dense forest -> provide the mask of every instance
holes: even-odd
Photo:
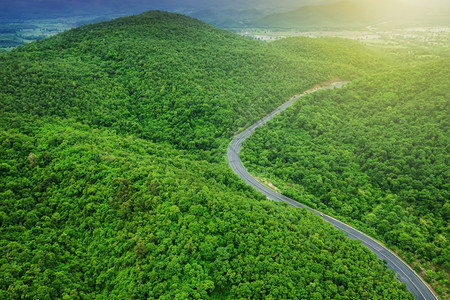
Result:
[[[1,166],[8,182],[2,181],[1,204],[2,248],[0,292],[1,299],[26,298],[61,298],[70,299],[102,297],[113,298],[231,298],[250,297],[327,299],[382,298],[411,298],[374,254],[308,212],[279,205],[262,199],[221,165],[200,161],[179,151],[140,139],[119,136],[107,129],[95,129],[69,120],[57,122],[34,120],[16,121],[16,127],[2,134],[2,153],[10,158]]]
[[[395,69],[385,73],[366,77],[355,81],[340,90],[319,92],[304,97],[282,115],[254,134],[243,147],[243,159],[246,165],[256,176],[267,178],[287,195],[320,210],[324,211],[361,229],[384,242],[392,249],[396,250],[443,295],[448,295],[449,289],[448,273],[450,260],[449,227],[450,208],[449,179],[450,138],[449,131],[450,65],[447,59],[414,67]]]
[[[0,299],[162,298],[166,299],[203,298],[412,299],[411,294],[373,253],[309,212],[266,200],[234,175],[225,162],[225,149],[233,134],[265,114],[291,96],[324,81],[336,78],[355,79],[388,69],[391,62],[353,42],[333,39],[294,39],[282,43],[266,44],[244,38],[181,15],[153,11],[136,16],[81,27],[0,55],[0,262]]]

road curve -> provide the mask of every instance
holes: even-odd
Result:
[[[277,114],[289,107],[295,100],[308,93],[321,89],[330,89],[342,86],[346,83],[335,83],[328,86],[310,90],[300,95],[296,96],[277,108],[271,113],[242,132],[234,137],[227,150],[227,157],[228,163],[233,171],[248,184],[267,196],[267,198],[276,201],[283,201],[294,207],[305,208],[323,218],[323,220],[333,225],[335,228],[343,230],[350,239],[358,239],[381,259],[387,262],[388,267],[396,273],[399,281],[406,283],[408,290],[414,295],[415,299],[435,300],[437,298],[425,282],[421,278],[418,274],[413,271],[410,267],[391,251],[375,240],[350,226],[343,223],[338,220],[300,203],[274,191],[261,183],[249,174],[243,165],[240,159],[240,153],[243,142],[253,133],[255,129],[263,125],[270,120]]]

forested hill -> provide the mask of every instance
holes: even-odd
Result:
[[[366,70],[381,60],[362,51],[351,50],[356,43],[343,46],[336,56],[329,45],[330,59],[316,58],[311,50],[300,56],[295,50],[282,55],[275,45],[265,45],[213,27],[185,16],[161,12],[149,12],[141,15],[77,28],[52,38],[22,47],[3,60],[5,92],[14,95],[14,99],[7,98],[6,111],[20,111],[32,115],[51,115],[75,120],[95,126],[106,126],[123,133],[132,133],[147,139],[168,142],[181,149],[215,149],[222,142],[221,137],[230,137],[233,131],[254,121],[288,97],[317,83],[338,76],[350,78],[361,73],[364,67],[356,67],[341,62],[341,57],[355,53],[366,61]],[[306,43],[316,44],[313,40],[302,40]],[[331,68],[330,63],[337,64]]]
[[[183,16],[161,12],[149,12],[141,15],[78,28],[52,38],[24,46],[0,57],[0,299],[161,298],[301,298],[305,299],[412,298],[375,255],[308,212],[269,202],[246,186],[229,170],[224,158],[226,145],[234,131],[263,115],[287,97],[300,92],[321,81],[337,77],[352,78],[386,65],[374,55],[356,51],[344,45],[338,50],[366,57],[372,66],[348,66],[338,62],[343,53],[331,53],[327,62],[298,49],[292,51],[277,45],[268,45],[246,39]],[[290,43],[313,43],[318,41],[294,39]]]

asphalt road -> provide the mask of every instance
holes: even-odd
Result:
[[[331,217],[278,193],[264,185],[251,176],[242,164],[240,157],[240,153],[242,144],[253,132],[256,128],[261,126],[270,120],[277,114],[289,107],[295,100],[308,93],[318,90],[317,88],[308,91],[303,94],[293,98],[276,109],[271,113],[236,136],[230,144],[227,151],[227,159],[230,166],[235,173],[248,184],[267,196],[268,199],[285,202],[294,207],[305,208],[320,216],[323,220],[344,231],[350,239],[358,239],[381,259],[387,262],[388,267],[396,273],[399,281],[406,283],[408,290],[413,294],[416,299],[425,299],[433,300],[437,298],[424,281],[404,262],[397,256],[380,243],[361,232]],[[344,83],[338,83],[319,89],[328,89],[342,86]]]

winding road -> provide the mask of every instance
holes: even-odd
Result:
[[[311,89],[300,95],[295,96],[268,115],[241,133],[234,137],[227,150],[227,159],[230,166],[235,173],[248,184],[267,196],[268,199],[286,202],[293,207],[304,208],[320,216],[325,221],[331,224],[336,228],[344,231],[349,238],[359,240],[381,259],[387,262],[388,267],[396,273],[399,281],[406,283],[408,290],[414,295],[415,299],[435,300],[437,298],[433,292],[417,273],[412,270],[408,265],[392,252],[384,246],[375,240],[350,226],[343,223],[338,220],[302,204],[283,195],[278,193],[264,185],[251,176],[242,163],[240,159],[240,153],[243,142],[253,133],[255,129],[263,125],[270,120],[277,114],[289,107],[296,100],[304,95],[320,89],[331,89],[340,87],[346,83],[335,83],[325,87]]]

